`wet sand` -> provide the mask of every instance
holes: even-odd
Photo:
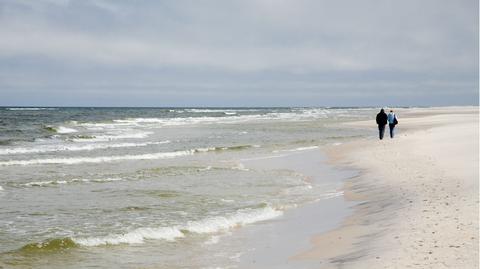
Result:
[[[479,181],[479,120],[478,107],[452,107],[448,108],[413,109],[403,109],[396,111],[400,118],[396,137],[392,140],[388,136],[380,142],[372,131],[372,137],[328,148],[327,152],[331,162],[338,167],[353,168],[361,171],[360,175],[347,181],[344,187],[345,199],[356,202],[353,214],[345,219],[338,229],[314,236],[311,240],[311,249],[292,255],[291,260],[315,261],[319,266],[314,268],[478,268],[479,264]],[[371,126],[372,130],[376,130],[374,120],[365,122],[345,123],[352,128],[363,128]]]
[[[338,190],[331,193],[327,192],[316,201],[286,210],[282,217],[239,229],[232,236],[231,241],[240,242],[244,251],[239,258],[239,268],[258,269],[272,268],[283,269],[303,269],[316,268],[323,262],[316,260],[306,260],[290,259],[291,254],[301,250],[308,250],[310,246],[310,238],[320,232],[325,232],[338,226],[344,218],[352,214],[352,206],[357,202],[347,201],[343,198],[342,183],[345,179],[355,176],[358,172],[347,169],[338,169],[326,164],[326,156],[321,149],[312,149],[293,153],[279,153],[270,158],[243,161],[245,167],[263,170],[279,169],[295,171],[301,174],[305,180],[326,190]]]

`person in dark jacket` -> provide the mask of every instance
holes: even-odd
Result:
[[[381,108],[380,113],[377,114],[376,118],[376,122],[378,126],[379,132],[379,139],[382,140],[384,136],[385,128],[386,125],[388,121],[388,117],[383,108],[382,110]]]

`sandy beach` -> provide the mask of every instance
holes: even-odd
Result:
[[[413,109],[400,109],[396,111],[400,121],[394,140],[387,137],[382,141],[373,138],[373,132],[376,128],[374,121],[364,121],[345,124],[353,128],[372,127],[372,138],[363,139],[328,148],[327,152],[331,163],[338,167],[353,168],[360,170],[360,175],[347,181],[344,188],[346,200],[358,202],[354,207],[354,213],[344,221],[338,229],[312,237],[312,249],[294,255],[291,259],[317,261],[320,268],[478,268],[479,264],[478,216],[479,210],[479,126],[478,107],[451,107],[447,108]]]

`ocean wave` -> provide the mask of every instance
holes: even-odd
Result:
[[[227,216],[220,216],[207,218],[199,221],[192,221],[184,225],[168,227],[159,227],[155,228],[143,227],[121,234],[110,234],[105,236],[91,237],[76,237],[56,238],[36,243],[30,243],[20,248],[18,251],[27,253],[36,252],[54,252],[82,246],[87,247],[91,247],[108,245],[131,244],[139,244],[143,243],[147,240],[157,240],[174,241],[178,238],[186,237],[189,233],[206,234],[213,234],[230,230],[230,229],[272,219],[280,216],[284,213],[269,206],[255,209],[242,209]]]
[[[284,213],[269,206],[265,207],[256,209],[243,209],[239,210],[234,214],[230,216],[225,217],[221,216],[216,217],[212,217],[199,221],[193,221],[188,223],[183,229],[190,232],[203,234],[204,233],[214,233],[224,231],[233,228],[271,219],[281,216]]]
[[[180,225],[168,227],[155,227],[157,228],[144,227],[138,228],[126,233],[118,234],[110,234],[105,236],[75,237],[55,238],[36,243],[30,243],[16,250],[23,253],[48,252],[56,252],[78,247],[92,247],[109,245],[130,244],[139,244],[143,243],[147,240],[157,240],[174,241],[178,238],[183,238],[187,236],[191,233],[202,234],[216,234],[221,232],[225,232],[233,228],[239,227],[276,218],[283,215],[283,211],[275,209],[269,206],[253,209],[252,208],[242,209],[226,216],[219,216],[206,218],[198,221],[191,221],[184,225]]]
[[[95,157],[84,157],[62,158],[39,159],[21,160],[13,160],[0,162],[0,166],[25,165],[50,164],[67,164],[67,165],[83,163],[94,163],[111,162],[127,160],[145,160],[162,159],[166,159],[184,156],[192,155],[196,153],[202,153],[211,151],[230,150],[239,150],[251,147],[253,147],[249,145],[239,145],[241,146],[220,147],[200,148],[180,151],[151,153],[146,154],[130,155],[103,156]]]
[[[139,139],[146,138],[150,135],[154,133],[155,132],[145,131],[147,132],[142,132],[126,133],[122,134],[106,135],[95,136],[96,139],[110,141],[108,140],[127,139]]]
[[[230,169],[234,170],[245,171],[250,171],[250,169],[246,168],[244,164],[240,163],[235,164],[237,165],[231,167]]]
[[[0,186],[0,191],[3,191],[4,190],[2,186]]]
[[[90,179],[82,178],[80,179],[60,180],[39,181],[35,181],[22,184],[21,183],[22,186],[31,187],[40,187],[52,185],[68,184],[81,182],[90,183],[88,182],[100,183],[116,181],[120,181],[124,179],[120,178],[106,178]]]
[[[268,206],[267,207],[255,209],[242,209],[228,216],[220,216],[207,218],[199,221],[192,221],[182,226],[151,228],[139,228],[123,234],[113,234],[101,237],[84,237],[72,238],[73,242],[82,246],[98,246],[107,245],[130,244],[137,244],[144,243],[145,240],[157,240],[162,239],[168,241],[173,241],[177,238],[185,237],[189,233],[205,234],[222,232],[233,228],[268,220],[281,216],[283,212]]]
[[[240,145],[236,146],[232,146],[220,147],[215,147],[199,148],[195,149],[195,152],[203,152],[216,151],[235,150],[242,150],[254,147],[258,147],[255,145]]]
[[[229,109],[186,109],[183,111],[190,113],[222,113],[226,115],[235,115],[241,110]],[[245,111],[244,109],[243,111]]]
[[[243,115],[238,115],[238,111],[246,111],[244,110],[226,110],[204,109],[191,109],[184,112],[197,113],[207,113],[212,112],[225,114],[222,116],[215,117],[211,116],[187,117],[155,118],[133,118],[117,119],[110,122],[96,122],[79,123],[78,125],[89,128],[104,128],[109,129],[119,127],[144,125],[157,127],[170,126],[192,125],[199,124],[214,124],[218,123],[225,124],[232,124],[253,121],[276,120],[294,120],[298,121],[315,119],[320,118],[327,118],[329,113],[324,109],[309,109],[286,112],[274,112]],[[254,112],[258,110],[250,110]]]
[[[47,131],[60,134],[65,134],[79,132],[75,129],[62,126],[55,127],[53,126],[47,125],[43,127],[46,131]]]
[[[68,249],[72,248],[77,247],[77,245],[72,239],[67,237],[68,238],[57,238],[36,243],[31,243],[24,246],[19,249],[19,252],[23,253],[48,252],[54,252]]]
[[[67,164],[67,165],[83,163],[92,163],[111,162],[127,160],[138,160],[161,159],[165,159],[178,157],[182,156],[193,155],[195,152],[195,150],[185,150],[183,151],[168,152],[150,153],[148,154],[130,155],[102,156],[98,157],[87,157],[65,158],[38,159],[24,160],[16,160],[6,161],[0,162],[0,166],[23,165],[50,164]]]
[[[153,132],[147,131],[143,132],[136,132],[117,134],[98,135],[92,136],[75,136],[69,139],[70,141],[77,142],[104,142],[123,139],[139,139],[146,138],[152,134],[153,134]]]
[[[129,126],[132,124],[129,122],[124,123],[112,121],[113,122],[87,122],[79,123],[75,121],[71,121],[71,123],[76,125],[79,126],[84,127],[88,129],[95,130],[101,130],[107,128],[107,129],[111,129],[117,126]]]
[[[184,109],[183,111],[191,113],[206,113],[225,112],[253,112],[264,111],[264,109],[253,109],[255,108],[247,109],[238,109],[232,108],[224,109],[218,108],[218,109],[198,108],[192,108],[188,109]]]
[[[166,144],[171,142],[168,140],[163,141],[154,142],[134,143],[128,143],[106,144],[99,144],[77,145],[44,145],[35,147],[31,147],[27,148],[23,147],[14,148],[0,149],[0,155],[16,154],[37,153],[53,152],[64,151],[90,151],[98,149],[120,148],[131,147],[140,147],[152,145]]]
[[[284,152],[290,152],[303,151],[315,149],[320,148],[317,146],[309,146],[307,147],[300,147],[293,149],[280,150],[276,150],[272,151],[273,153]]]
[[[186,109],[183,111],[191,113],[219,113],[235,111],[237,110],[233,110],[215,109]]]
[[[47,110],[57,110],[57,108],[45,108],[29,107],[15,107],[11,108],[5,108],[6,110],[17,111],[30,111]]]
[[[115,234],[102,237],[73,238],[74,242],[82,246],[96,246],[107,245],[130,244],[138,244],[142,243],[146,240],[157,240],[162,239],[168,241],[173,241],[177,238],[184,237],[184,235],[178,228],[174,227],[161,227],[159,228],[139,228],[133,231],[128,233],[115,235]]]
[[[64,134],[79,132],[75,129],[62,126],[58,126],[60,127],[57,127],[57,133]]]

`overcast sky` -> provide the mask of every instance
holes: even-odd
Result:
[[[175,106],[363,106],[478,105],[478,0],[290,0],[172,0],[168,1],[124,0],[0,0],[0,105],[21,106]]]

